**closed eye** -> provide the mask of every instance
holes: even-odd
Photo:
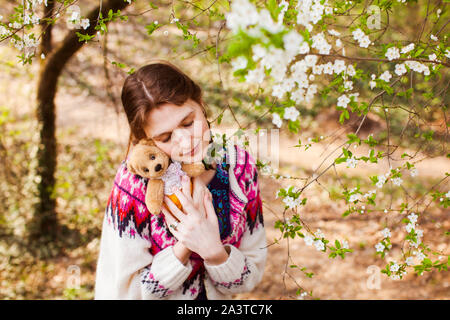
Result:
[[[194,121],[192,121],[188,124],[184,124],[183,127],[188,127],[192,125]]]
[[[164,143],[168,142],[171,138],[171,135],[169,135],[168,138],[162,141]]]

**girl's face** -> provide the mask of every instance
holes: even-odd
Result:
[[[207,121],[200,106],[194,101],[190,99],[181,106],[168,103],[162,105],[150,111],[144,130],[145,130],[147,137],[152,138],[157,146],[173,160],[186,163],[200,162],[206,155],[211,135]]]

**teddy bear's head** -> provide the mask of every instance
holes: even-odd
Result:
[[[133,148],[130,154],[129,159],[127,163],[127,167],[129,171],[140,176],[151,179],[160,178],[166,171],[170,163],[170,159],[163,151],[159,149],[151,139],[141,139]]]

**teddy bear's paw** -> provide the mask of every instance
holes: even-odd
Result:
[[[149,201],[149,203],[146,203],[147,208],[150,213],[154,215],[158,215],[162,212],[161,211],[162,204],[156,201]]]

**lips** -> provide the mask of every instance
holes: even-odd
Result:
[[[188,152],[183,154],[183,156],[185,155],[189,155],[193,156],[196,152],[197,151],[200,144],[199,142],[193,149],[190,149],[192,150]]]

